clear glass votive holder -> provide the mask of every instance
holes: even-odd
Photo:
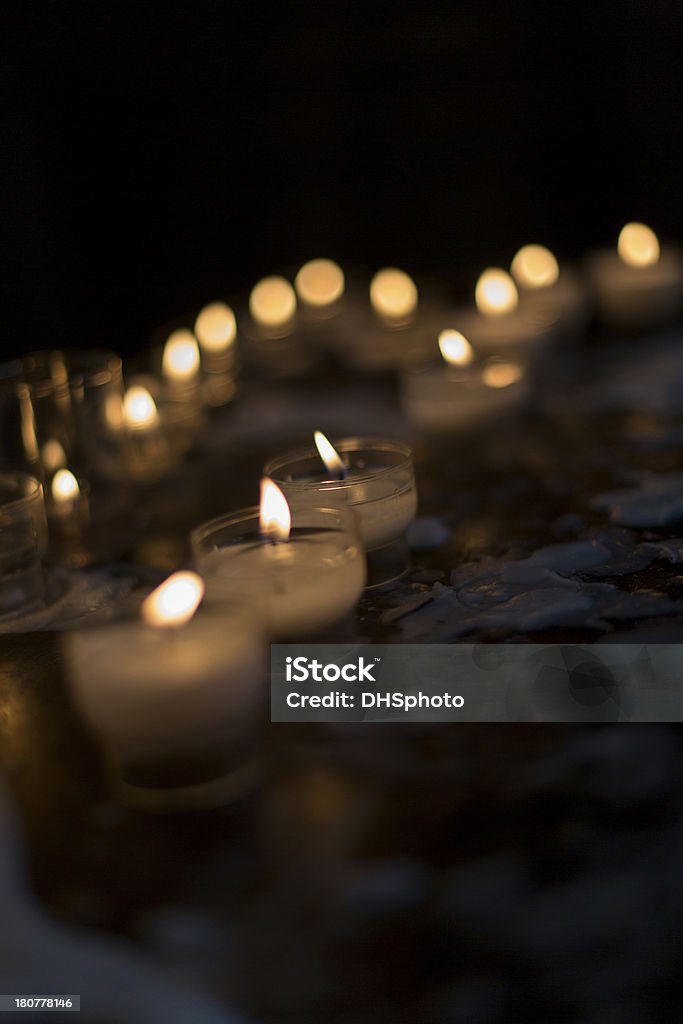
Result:
[[[196,567],[205,579],[207,603],[238,600],[248,606],[271,638],[284,639],[312,636],[346,617],[356,607],[366,581],[366,562],[355,517],[349,509],[291,502],[292,524],[288,539],[272,543],[261,534],[259,507],[253,507],[218,517],[197,527],[190,537]]]
[[[119,445],[116,430],[111,427],[119,418],[123,394],[122,362],[119,355],[112,351],[101,349],[90,349],[64,353],[71,403],[71,411],[75,425],[74,466],[87,476],[109,480],[115,478],[118,461]]]
[[[194,811],[222,806],[244,797],[261,778],[260,739],[266,704],[266,643],[251,613],[232,602],[213,609],[203,606],[191,620],[178,627],[156,628],[139,619],[117,621],[64,634],[62,641],[70,690],[79,715],[101,745],[113,793],[125,805],[147,813]]]
[[[22,377],[22,363],[17,359],[0,364],[0,470],[21,470],[42,479],[42,467],[40,461],[30,389]]]
[[[378,438],[351,437],[332,442],[344,464],[344,479],[332,479],[314,445],[284,453],[271,459],[265,466],[263,472],[277,483],[291,504],[306,502],[331,503],[349,508],[357,515],[361,540],[366,551],[368,568],[367,588],[381,586],[401,577],[410,568],[410,552],[404,535],[417,512],[417,493],[411,448],[402,442]]]
[[[44,601],[44,583],[41,562],[47,547],[47,529],[42,485],[35,477],[16,472],[0,473],[0,619],[12,617],[40,608]]]

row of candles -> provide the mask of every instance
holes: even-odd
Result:
[[[349,438],[332,443],[319,431],[309,447],[277,456],[265,464],[260,506],[223,516],[195,528],[190,539],[197,573],[176,573],[144,601],[140,619],[74,632],[64,639],[70,676],[80,706],[128,782],[183,753],[193,759],[210,748],[222,765],[230,736],[244,734],[262,702],[263,640],[316,635],[353,611],[365,587],[380,585],[401,575],[409,563],[404,533],[417,512],[417,493],[410,447],[389,439]],[[650,227],[632,223],[623,228],[615,251],[595,254],[586,262],[587,278],[564,266],[544,246],[527,245],[515,255],[509,272],[491,267],[478,278],[472,308],[454,311],[435,301],[422,303],[412,278],[394,267],[376,273],[364,298],[347,285],[342,269],[329,260],[313,260],[300,269],[292,284],[283,277],[266,277],[253,288],[239,332],[247,358],[278,376],[308,371],[321,350],[331,350],[357,372],[397,371],[400,375],[403,408],[414,425],[424,430],[457,432],[497,418],[525,401],[530,360],[556,338],[577,333],[587,323],[592,299],[610,325],[643,328],[664,325],[678,317],[683,301],[683,263],[675,247],[662,249]],[[109,353],[93,373],[69,373],[67,357],[49,353],[49,383],[76,381],[76,388],[57,388],[56,398],[79,405],[90,388],[98,396],[96,421],[81,418],[81,430],[41,430],[42,408],[29,393],[30,417],[20,420],[24,453],[32,455],[39,480],[17,473],[3,474],[0,489],[1,556],[0,615],[23,610],[39,597],[40,562],[46,543],[41,479],[46,485],[50,527],[68,538],[89,515],[87,479],[79,479],[70,454],[91,428],[93,471],[113,480],[156,480],[189,449],[209,408],[227,404],[236,394],[238,326],[233,309],[216,301],[201,310],[192,327],[173,331],[158,354],[156,371],[129,379],[124,390],[118,359]],[[13,379],[20,406],[31,387],[31,373]]]

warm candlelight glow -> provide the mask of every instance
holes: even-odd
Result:
[[[44,467],[49,474],[55,473],[57,470],[66,466],[66,456],[63,447],[59,441],[52,439],[45,442],[42,451],[42,459]]]
[[[483,382],[489,387],[500,389],[505,388],[519,381],[523,375],[523,370],[522,366],[516,363],[496,362],[488,364],[483,370],[482,375]]]
[[[124,419],[127,426],[134,429],[147,429],[156,423],[158,418],[157,408],[151,393],[143,386],[132,386],[125,394],[123,404]]]
[[[260,529],[263,536],[274,541],[286,541],[289,537],[291,529],[291,512],[285,496],[279,487],[271,479],[264,477],[261,482],[260,507]]]
[[[652,266],[658,263],[660,256],[660,247],[658,239],[654,231],[643,223],[632,222],[625,225],[620,232],[617,245],[618,253],[623,262],[632,267],[641,267]]]
[[[58,470],[52,480],[51,487],[52,497],[56,504],[60,505],[64,505],[75,500],[78,496],[80,492],[78,481],[72,472],[67,469],[63,468]]]
[[[163,351],[162,372],[167,379],[175,382],[188,381],[195,377],[199,369],[200,363],[199,349],[193,333],[188,329],[178,329],[171,334],[167,340]]]
[[[207,305],[201,310],[196,319],[194,328],[197,339],[202,349],[209,353],[218,353],[225,352],[235,341],[237,328],[234,312],[229,306],[221,302],[214,302]]]
[[[373,309],[381,318],[396,324],[407,323],[413,316],[417,307],[418,299],[418,294],[416,286],[408,274],[399,269],[393,268],[386,268],[377,272],[370,283],[370,298]]]
[[[320,431],[314,431],[314,441],[321,458],[332,479],[343,479],[347,470],[339,454],[325,435]]]
[[[278,276],[271,276],[263,279],[254,286],[249,299],[249,307],[252,318],[258,323],[266,327],[274,329],[283,328],[287,326],[294,316],[296,311],[296,296],[293,288],[285,278]]]
[[[446,329],[439,334],[438,345],[443,359],[452,366],[465,366],[471,364],[474,358],[474,351],[470,343],[461,332],[453,329]]]
[[[551,251],[542,245],[530,244],[522,247],[515,256],[511,265],[512,274],[519,285],[529,289],[536,289],[548,287],[556,283],[559,276],[559,266],[557,260]]]
[[[475,288],[475,302],[480,313],[489,317],[496,317],[503,316],[513,311],[518,305],[518,293],[514,281],[505,270],[498,268],[489,268],[480,275]]]
[[[190,571],[180,571],[172,574],[144,600],[141,606],[141,615],[147,624],[160,628],[175,628],[183,625],[192,619],[204,596],[204,583],[199,575]]]
[[[345,282],[343,271],[336,263],[328,259],[314,259],[303,265],[296,275],[295,282],[295,288],[300,300],[308,305],[321,309],[338,301],[344,292]]]

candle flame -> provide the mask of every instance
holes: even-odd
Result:
[[[415,313],[418,302],[418,292],[415,284],[408,274],[398,268],[386,268],[377,272],[370,283],[370,299],[373,309],[381,318],[397,325],[404,324],[410,321]]]
[[[172,574],[144,600],[141,606],[141,616],[147,624],[160,628],[172,628],[181,626],[192,619],[203,598],[205,588],[202,578],[196,573],[189,571],[181,571]]]
[[[73,473],[68,469],[62,468],[57,471],[52,479],[51,488],[52,496],[56,504],[63,504],[74,501],[78,496],[80,492],[80,488],[77,480]]]
[[[632,222],[625,225],[620,232],[617,245],[618,253],[622,261],[631,267],[643,267],[652,266],[658,263],[660,256],[660,246],[657,236],[653,230],[643,223]]]
[[[483,369],[482,376],[483,382],[489,387],[499,389],[508,387],[520,380],[523,375],[523,369],[521,365],[516,363],[498,362],[492,362]]]
[[[152,426],[158,419],[157,407],[150,392],[144,386],[132,386],[125,394],[123,404],[124,419],[127,426],[134,429],[143,429]]]
[[[556,257],[549,249],[541,245],[530,244],[522,247],[515,256],[511,265],[511,271],[515,279],[520,286],[530,289],[539,289],[549,287],[557,282],[559,275],[559,267]]]
[[[249,300],[249,308],[253,320],[266,327],[275,329],[287,326],[294,316],[296,311],[296,295],[293,288],[287,280],[280,276],[271,276],[263,279],[256,284],[252,290]]]
[[[48,473],[55,473],[57,470],[66,466],[66,455],[63,447],[59,441],[55,439],[51,439],[45,442],[42,451],[42,458],[44,466]]]
[[[285,496],[279,487],[269,477],[264,477],[261,482],[260,505],[260,529],[263,536],[276,541],[286,541],[289,537],[291,529],[291,512]]]
[[[194,327],[195,334],[201,348],[205,351],[211,353],[219,353],[227,351],[234,342],[236,338],[237,329],[235,316],[233,310],[223,302],[214,302],[205,306],[199,313],[196,319]]]
[[[471,364],[474,358],[474,351],[470,343],[462,333],[453,329],[446,329],[439,334],[438,345],[443,359],[449,364],[455,366],[465,366]]]
[[[295,286],[299,299],[310,306],[321,309],[332,305],[339,300],[345,289],[345,280],[343,272],[336,263],[328,259],[313,259],[302,266],[295,277]]]
[[[169,380],[178,382],[191,380],[197,374],[200,364],[200,357],[197,342],[192,332],[188,329],[180,329],[173,332],[168,338],[164,347],[162,362],[162,371],[165,377]]]
[[[346,469],[340,455],[325,435],[320,431],[314,431],[314,437],[315,445],[326,468],[333,479],[343,479],[346,473]]]
[[[500,317],[512,312],[518,305],[518,293],[514,281],[506,271],[500,268],[488,268],[480,276],[475,287],[475,302],[480,313],[488,317]]]

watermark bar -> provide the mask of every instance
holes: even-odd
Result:
[[[276,644],[271,646],[271,722],[568,722],[683,722],[683,644],[616,644],[604,643],[592,645],[500,644],[413,645]]]

